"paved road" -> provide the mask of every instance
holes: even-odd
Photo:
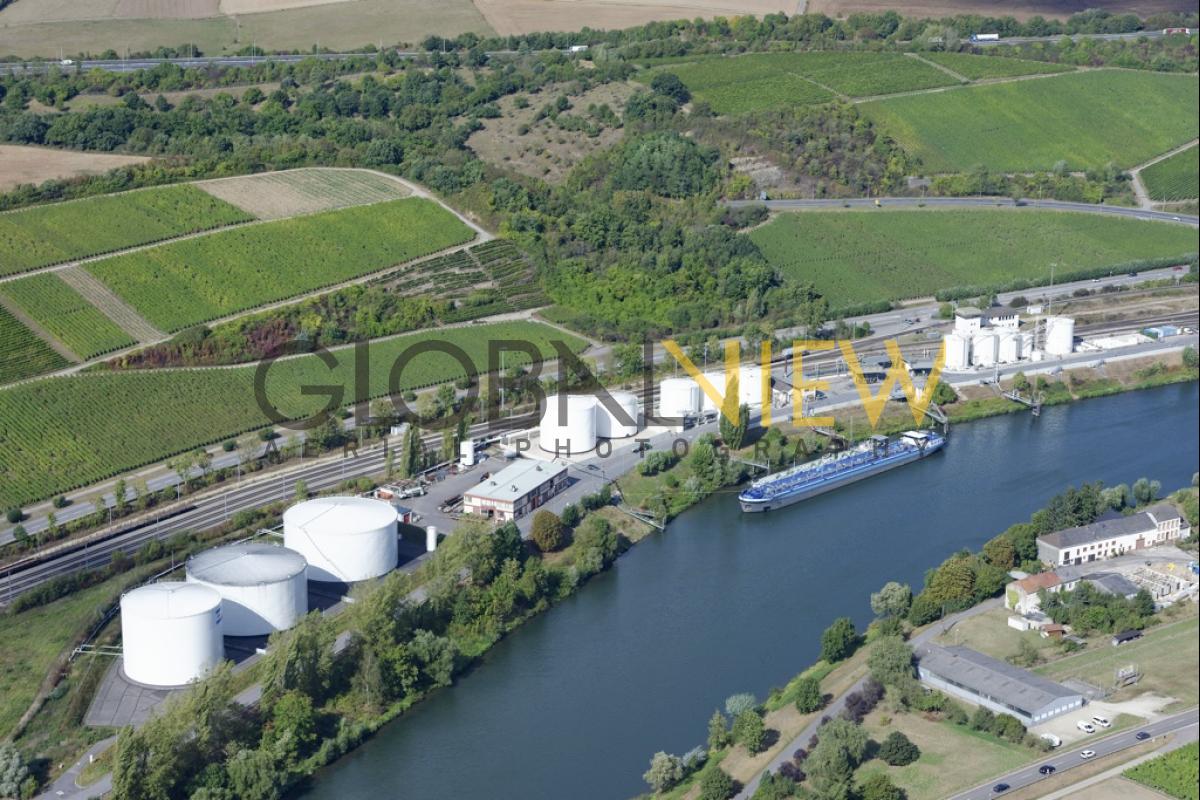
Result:
[[[858,198],[842,199],[805,199],[760,201],[756,200],[729,201],[727,205],[734,207],[762,205],[773,211],[793,211],[849,207],[856,208],[879,208],[934,207],[949,207],[954,208],[1012,206],[1018,205],[1010,198],[988,197],[888,197],[873,199]],[[1108,215],[1155,221],[1171,222],[1200,228],[1200,218],[1168,212],[1138,208],[1070,202],[1066,201],[1023,199],[1021,207]]]
[[[76,780],[89,761],[89,757],[98,756],[116,743],[116,737],[113,736],[96,743],[85,752],[76,763],[61,774],[44,793],[37,796],[34,800],[61,800],[65,798],[72,800],[91,800],[101,797],[112,790],[112,773],[107,773],[94,783],[87,787],[78,787]]]
[[[1039,769],[1046,764],[1052,766],[1057,774],[1081,767],[1090,762],[1079,755],[1085,749],[1094,751],[1097,757],[1108,755],[1135,746],[1141,742],[1135,736],[1141,730],[1153,737],[1159,737],[1171,733],[1177,733],[1195,738],[1200,721],[1200,714],[1196,708],[1141,726],[1134,730],[1127,730],[1107,736],[1091,738],[1084,741],[1081,746],[1060,749],[1051,756],[1004,775],[994,778],[967,791],[954,796],[951,800],[990,800],[1003,794],[993,791],[993,787],[1001,783],[1009,784],[1010,791],[1034,784],[1048,776],[1040,774]]]
[[[1053,36],[1031,37],[1013,37],[992,41],[969,42],[972,46],[981,47],[991,47],[1004,45],[1025,44],[1060,40],[1066,38],[1078,41],[1086,39],[1103,40],[1136,40],[1141,38],[1156,39],[1165,37],[1162,29],[1121,33],[1101,34],[1088,34],[1084,33],[1068,35],[1062,34]],[[1189,35],[1194,34],[1196,29],[1189,29]]]

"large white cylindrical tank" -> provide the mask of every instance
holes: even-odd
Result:
[[[218,665],[223,658],[221,595],[209,587],[177,581],[151,584],[137,588],[123,595],[120,602],[124,675],[133,682],[154,686],[180,686],[202,678]]]
[[[542,450],[560,455],[576,455],[592,451],[596,447],[598,402],[592,395],[566,395],[564,409],[560,411],[560,395],[550,395],[546,399],[539,430],[539,445]]]
[[[738,376],[739,402],[755,406],[766,404],[770,404],[770,394],[769,389],[765,394],[762,387],[763,373],[761,366],[754,365],[740,367]]]
[[[610,393],[611,401],[624,412],[633,423],[629,423],[624,421],[606,407],[604,403],[597,399],[598,404],[596,408],[596,436],[607,438],[626,438],[636,435],[638,431],[639,413],[639,406],[637,398],[633,393],[624,391],[615,391]]]
[[[1073,352],[1074,338],[1074,319],[1066,317],[1051,316],[1046,318],[1045,322],[1046,326],[1045,353],[1052,355],[1066,355]]]
[[[991,366],[997,363],[998,351],[998,336],[994,333],[987,332],[974,335],[972,339],[972,359],[974,364],[978,366]]]
[[[293,506],[283,514],[284,542],[286,547],[301,554],[308,562],[307,579],[323,582],[352,582],[370,579],[387,573],[396,566],[398,554],[397,539],[398,515],[396,509],[387,502],[368,498],[336,496],[311,499]]]
[[[723,398],[725,394],[726,383],[724,372],[715,371],[703,373],[703,376],[717,395]],[[715,412],[720,410],[721,403],[712,397],[705,391],[701,387],[701,411],[707,413]]]
[[[207,586],[221,594],[224,634],[230,636],[258,636],[293,627],[308,611],[306,570],[307,562],[301,554],[292,550],[263,542],[244,542],[204,551],[188,559],[186,566],[187,582]]]
[[[659,416],[673,418],[699,413],[701,406],[701,391],[696,381],[690,378],[673,377],[665,379],[659,383]]]
[[[959,334],[949,334],[944,337],[945,353],[945,368],[952,370],[965,370],[970,364],[970,338]]]
[[[1000,334],[998,352],[998,359],[1000,363],[1013,363],[1021,360],[1021,335],[1016,332],[1007,331]]]

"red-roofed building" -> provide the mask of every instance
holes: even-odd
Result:
[[[1044,572],[1035,574],[1009,584],[1006,588],[1005,602],[1006,608],[1025,614],[1037,612],[1040,608],[1039,592],[1043,590],[1051,592],[1055,592],[1061,589],[1062,582],[1054,572]]]

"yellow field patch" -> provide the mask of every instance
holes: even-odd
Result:
[[[38,184],[51,179],[64,179],[85,175],[99,174],[117,167],[149,161],[148,157],[83,152],[17,145],[0,145],[0,190],[6,191],[21,184]]]

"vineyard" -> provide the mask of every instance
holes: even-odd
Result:
[[[851,97],[861,97],[953,85],[957,83],[954,78],[932,66],[898,54],[809,52],[756,54],[733,57],[715,57],[664,67],[677,75],[699,99],[707,101],[717,113],[731,114],[789,105],[817,104],[833,99],[833,93]]]
[[[947,68],[971,80],[1041,74],[1051,74],[1075,70],[1072,66],[1039,61],[993,56],[946,52],[921,52],[921,58],[931,61]]]
[[[1196,147],[1192,147],[1142,170],[1141,177],[1151,199],[1158,201],[1174,201],[1200,198],[1200,164]]]
[[[953,287],[1004,284],[1016,279],[1034,279],[1045,275],[1054,262],[1060,275],[1145,259],[1186,255],[1196,252],[1195,232],[1185,226],[1082,214],[1012,209],[997,210],[800,212],[783,214],[749,234],[771,264],[792,281],[811,283],[837,309],[868,302],[924,296]]]
[[[189,184],[110,195],[36,207],[0,214],[0,275],[13,274],[59,263],[81,259],[203,230],[207,230],[252,219],[249,215]]]
[[[0,284],[0,290],[26,314],[78,356],[85,360],[135,343],[134,339],[88,302],[56,274],[45,273]]]
[[[87,269],[158,328],[173,331],[386,269],[390,266],[471,240],[473,232],[450,212],[428,199],[399,200],[234,229],[172,243],[91,263]]]
[[[200,446],[265,426],[269,421],[255,399],[255,365],[237,368],[93,373],[47,379],[0,390],[0,447],[6,455],[0,463],[0,505],[22,505],[104,479]],[[479,369],[485,368],[490,340],[513,339],[531,343],[549,357],[555,353],[551,342],[560,341],[573,350],[581,350],[586,343],[547,326],[529,322],[508,322],[424,332],[371,343],[369,359],[369,395],[378,396],[388,392],[388,377],[397,357],[411,346],[432,341],[458,346]],[[302,356],[277,362],[266,376],[263,398],[287,417],[298,418],[320,409],[328,400],[323,391],[304,397],[300,387],[331,384],[344,387],[343,404],[355,401],[353,350],[333,351],[339,363],[330,370],[315,356]],[[441,352],[417,355],[400,374],[398,390],[416,389],[452,381],[464,374],[457,361]],[[523,361],[521,354],[507,354],[507,366]]]
[[[394,179],[371,171],[355,169],[307,168],[204,181],[195,185],[210,194],[242,209],[260,219],[277,219],[359,205],[363,205],[406,197],[411,193],[405,185]]]
[[[40,338],[14,317],[4,308],[0,306],[0,384],[7,383],[66,366],[67,361]]]
[[[879,100],[862,104],[859,108],[907,150],[921,159],[927,172],[963,171],[982,165],[992,170],[1017,172],[1052,169],[1061,161],[1071,170],[1102,168],[1111,162],[1122,167],[1136,165],[1196,137],[1200,112],[1197,76],[1114,70],[1093,70],[1040,79],[966,87],[959,90]]]

